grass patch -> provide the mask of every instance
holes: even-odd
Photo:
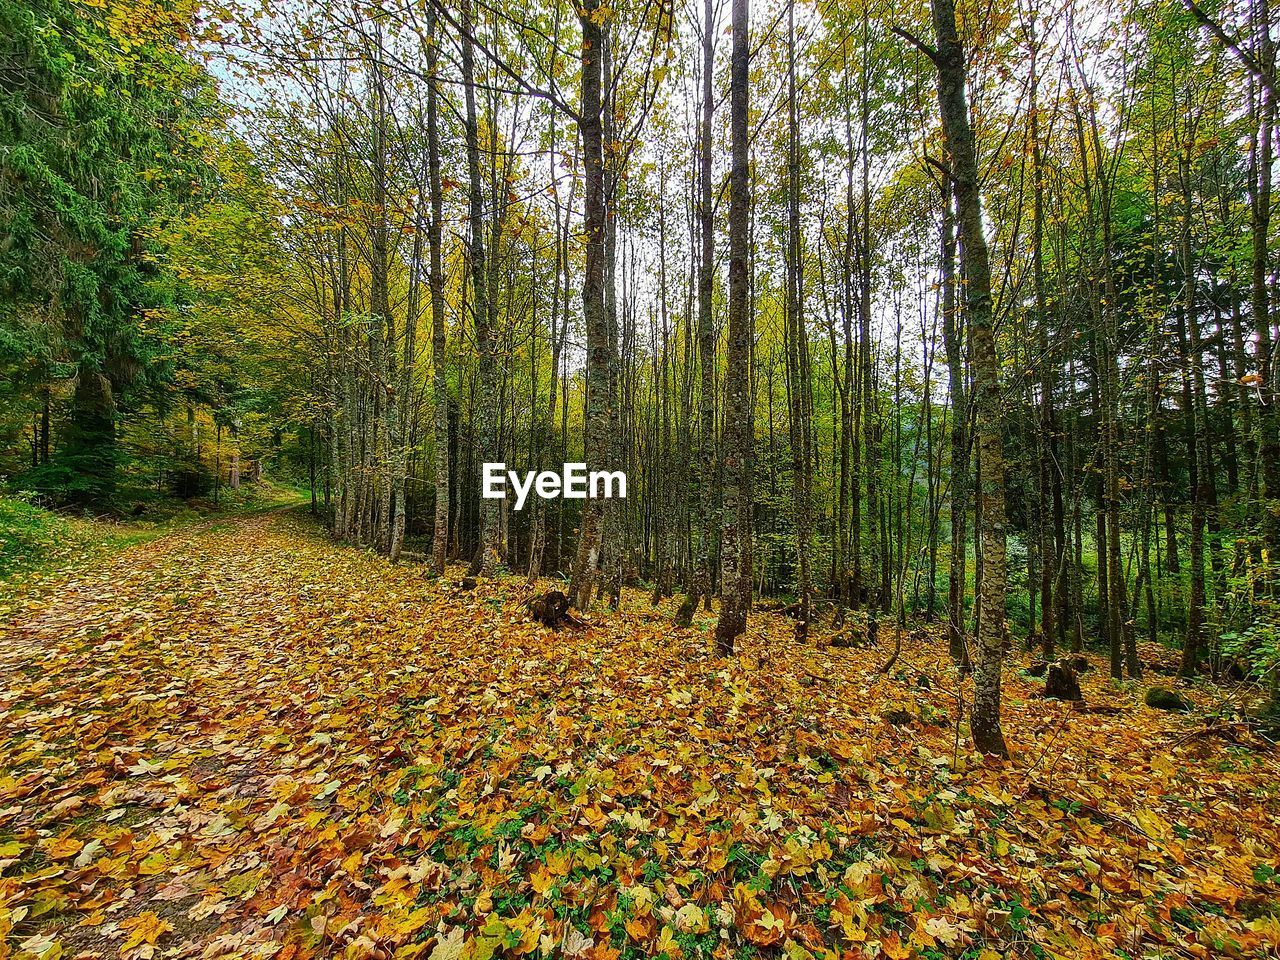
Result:
[[[62,567],[86,553],[88,548],[96,544],[107,544],[124,535],[126,526],[61,514],[45,508],[23,497],[0,497],[0,586],[22,576],[45,572]]]

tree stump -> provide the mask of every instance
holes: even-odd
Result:
[[[838,650],[859,650],[867,645],[867,637],[855,630],[842,630],[828,641],[828,645]]]
[[[913,724],[916,718],[911,712],[903,709],[892,709],[879,714],[888,723],[896,727],[909,726]]]
[[[694,614],[696,610],[698,601],[698,597],[696,593],[690,593],[685,595],[675,614],[674,623],[676,627],[687,627],[691,626]]]
[[[1246,664],[1237,659],[1232,659],[1223,668],[1220,674],[1223,679],[1235,682],[1242,682],[1248,679],[1249,675],[1249,670]]]
[[[1046,681],[1044,695],[1048,698],[1080,703],[1084,700],[1075,672],[1068,663],[1060,661],[1049,665],[1046,675]]]
[[[832,635],[829,641],[830,646],[837,649],[871,649],[877,646],[878,624],[874,619],[866,618],[862,613],[851,611],[846,614],[842,629]]]
[[[528,605],[532,619],[546,626],[554,629],[558,627],[569,618],[569,599],[564,593],[558,590],[552,590],[547,593],[529,600]]]

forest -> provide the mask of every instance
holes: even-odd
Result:
[[[1262,957],[1280,953],[1280,229],[1273,221],[1277,134],[1276,44],[1268,0],[577,0],[216,0],[0,0],[0,831],[0,959],[325,956],[487,960],[491,957]]]

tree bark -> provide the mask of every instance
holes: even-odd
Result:
[[[428,185],[430,199],[429,244],[429,281],[432,324],[432,358],[433,370],[435,503],[431,569],[437,577],[444,574],[448,547],[450,490],[449,372],[447,352],[442,242],[443,204],[439,126],[439,84],[438,19],[434,5],[428,5],[427,67]]]
[[[799,111],[796,77],[794,3],[788,5],[789,44],[788,85],[788,138],[787,157],[788,171],[787,288],[786,321],[790,399],[790,432],[795,520],[796,588],[799,610],[796,627],[797,637],[806,636],[811,618],[811,458],[809,442],[809,405],[806,401],[810,387],[809,366],[807,362],[807,333],[804,316],[802,242],[800,215]]]
[[[475,416],[480,430],[480,463],[501,461],[498,445],[498,429],[496,348],[491,322],[489,276],[486,259],[484,198],[481,180],[476,89],[470,0],[464,0],[461,12],[461,30],[462,68],[465,104],[465,132],[469,190],[469,245],[472,294],[471,312],[477,347],[478,403]],[[478,546],[471,566],[472,574],[493,575],[502,561],[497,551],[501,539],[499,501],[482,498],[480,502],[481,519]]]
[[[982,469],[978,494],[980,501],[980,534],[983,562],[980,602],[981,614],[974,668],[974,701],[971,727],[975,745],[981,752],[1008,757],[1000,720],[1003,649],[1005,630],[1006,550],[1003,444],[1001,426],[1000,369],[995,347],[989,254],[983,228],[976,148],[967,105],[965,56],[957,30],[953,0],[930,0],[937,43],[938,95],[944,136],[956,197],[968,315],[968,330],[973,353],[975,424]]]
[[[730,98],[731,170],[730,174],[728,346],[726,364],[724,488],[721,552],[722,606],[716,629],[716,651],[722,655],[732,654],[735,639],[744,632],[751,602],[750,543],[752,532],[752,473],[753,469],[752,364],[753,323],[749,300],[749,241],[750,191],[748,140],[749,94],[749,0],[733,0]]]
[[[700,259],[698,273],[698,309],[697,332],[700,402],[699,448],[700,480],[698,487],[699,528],[694,576],[695,606],[699,597],[709,604],[712,592],[710,561],[713,525],[716,461],[715,384],[716,342],[713,319],[714,265],[713,149],[712,128],[714,113],[714,94],[713,89],[715,17],[712,0],[705,0],[702,43],[702,106],[699,140],[699,183],[698,220],[700,235]]]
[[[587,353],[587,380],[584,437],[585,458],[588,465],[601,463],[607,458],[611,442],[612,375],[611,338],[605,306],[605,198],[602,108],[603,33],[597,18],[601,0],[586,0],[579,14],[582,32],[582,49],[580,127],[582,140],[585,194],[584,211],[584,252],[585,266],[582,296]],[[604,532],[605,499],[584,500],[581,529],[570,594],[573,604],[583,611],[590,606],[596,584]]]

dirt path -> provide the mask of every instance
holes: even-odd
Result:
[[[248,550],[247,556],[257,555],[269,542],[264,536],[272,519],[294,508],[281,507],[242,519],[209,519],[149,540],[52,578],[37,596],[28,598],[0,634],[0,660],[21,664],[24,660],[38,656],[44,645],[81,635],[94,636],[110,629],[129,630],[139,621],[156,617],[158,603],[190,592],[192,577],[215,580],[225,587],[246,582],[233,560],[237,550]],[[242,598],[252,602],[256,592],[241,590]],[[216,534],[235,531],[231,536],[221,537]]]
[[[1198,722],[1142,708],[1139,690],[1113,688],[1095,672],[1085,680],[1088,700],[1113,712],[1090,714],[1032,696],[1034,682],[1011,673],[1007,690],[1015,763],[999,769],[955,753],[954,702],[941,641],[905,650],[901,674],[877,677],[882,652],[796,649],[779,617],[754,617],[747,652],[729,664],[707,657],[706,619],[684,632],[670,629],[671,612],[628,595],[625,614],[556,634],[527,622],[521,580],[486,583],[467,593],[362,551],[336,547],[303,518],[284,513],[200,525],[128,549],[64,580],[0,631],[0,933],[16,956],[206,956],[489,957],[497,953],[590,958],[731,956],[788,949],[792,956],[983,956],[1041,948],[1050,956],[1255,955],[1280,942],[1277,889],[1280,766],[1271,752],[1192,735]]]

